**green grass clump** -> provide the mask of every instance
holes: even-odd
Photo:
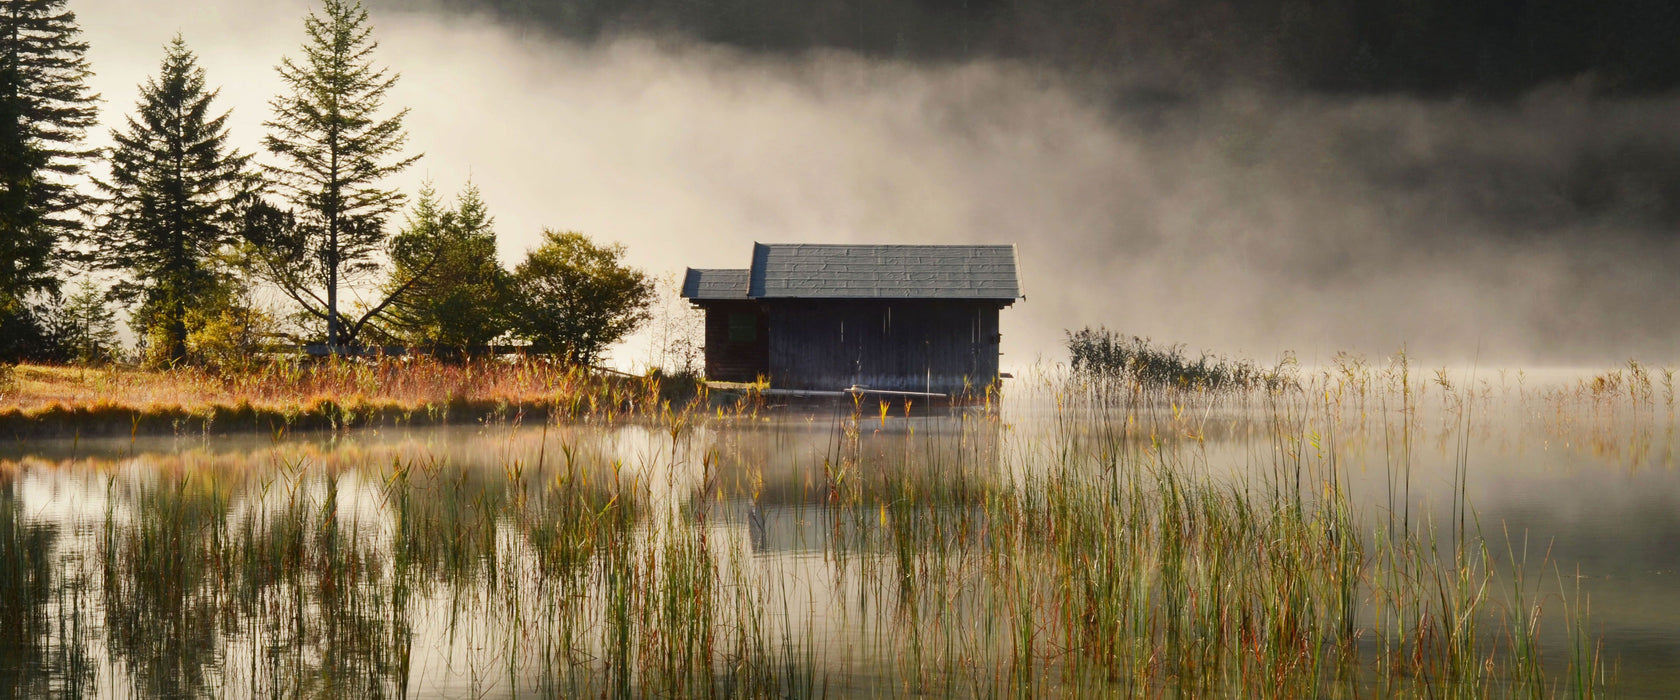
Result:
[[[1285,363],[1270,371],[1263,370],[1249,360],[1211,356],[1205,353],[1193,360],[1186,353],[1183,345],[1158,345],[1146,338],[1128,336],[1103,328],[1067,332],[1066,344],[1070,357],[1070,367],[1075,374],[1110,382],[1126,382],[1150,389],[1190,389],[1211,391],[1244,390],[1277,385],[1288,380]]]

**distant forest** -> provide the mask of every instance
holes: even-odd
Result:
[[[482,12],[575,39],[591,39],[623,32],[669,33],[758,52],[791,52],[827,48],[857,51],[867,55],[937,61],[981,56],[1025,60],[1091,78],[1160,83],[1176,90],[1229,82],[1250,82],[1327,92],[1400,92],[1422,95],[1510,96],[1541,84],[1589,75],[1602,94],[1633,95],[1669,89],[1680,80],[1680,4],[1667,0],[1259,0],[810,0],[377,0],[391,8]]]

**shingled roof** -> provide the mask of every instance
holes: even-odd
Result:
[[[951,299],[1012,301],[1021,297],[1014,245],[895,245],[755,244],[750,269],[689,269],[683,287],[683,297],[698,300],[750,299]]]
[[[758,298],[861,299],[890,298],[1014,300],[1020,296],[1015,249],[1010,245],[865,245],[755,244],[748,296]]]
[[[749,269],[703,269],[689,268],[686,273],[681,294],[683,298],[702,300],[748,300]]]

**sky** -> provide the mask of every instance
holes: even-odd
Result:
[[[410,149],[425,157],[391,184],[412,193],[427,178],[444,194],[476,182],[495,217],[502,263],[512,266],[549,226],[627,245],[629,262],[661,276],[693,267],[745,267],[753,242],[1016,243],[1026,298],[1003,313],[1005,369],[1061,360],[1064,331],[1093,325],[1269,364],[1288,350],[1310,362],[1344,350],[1377,358],[1403,349],[1425,361],[1546,364],[1680,361],[1680,235],[1680,97],[1659,80],[1635,90],[1607,90],[1600,72],[1542,74],[1499,91],[1412,89],[1376,83],[1358,90],[1248,77],[1150,60],[1126,70],[1092,71],[1023,51],[933,54],[795,41],[764,50],[669,27],[630,26],[583,36],[490,13],[390,2],[372,7],[379,63],[402,75],[391,105],[409,108]],[[107,126],[134,107],[137,85],[156,71],[166,42],[178,32],[199,55],[241,149],[258,152],[280,56],[297,54],[308,4],[291,0],[70,0],[84,31]],[[646,337],[616,351],[616,363],[628,367],[648,355]]]

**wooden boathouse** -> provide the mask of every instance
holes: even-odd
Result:
[[[1022,297],[1014,245],[848,245],[755,243],[750,267],[743,269],[687,269],[681,295],[705,311],[705,370],[708,380],[732,382],[767,380],[774,389],[835,391],[861,386],[874,390],[928,392],[952,395],[985,387],[999,377],[999,312]]]

